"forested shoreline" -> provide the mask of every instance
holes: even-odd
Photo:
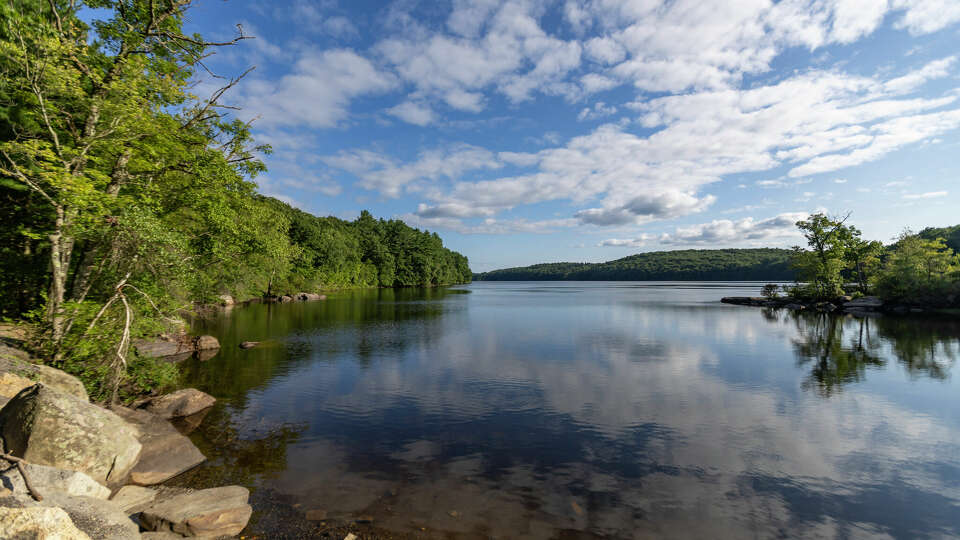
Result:
[[[203,61],[217,49],[249,40],[240,27],[232,39],[215,43],[181,30],[190,2],[75,2],[27,0],[0,4],[0,252],[0,317],[30,323],[32,352],[46,362],[81,376],[97,399],[117,399],[125,385],[137,383],[142,390],[172,379],[171,368],[134,355],[130,344],[135,338],[183,329],[180,313],[228,294],[240,299],[330,288],[433,286],[471,281],[467,258],[444,247],[438,234],[413,229],[401,221],[377,219],[364,210],[354,221],[314,216],[257,192],[256,177],[267,169],[260,158],[273,150],[254,141],[250,123],[237,120],[227,99],[246,73],[230,78],[211,73]],[[198,77],[211,78],[221,87],[204,96],[195,95]],[[78,15],[79,9],[97,8],[90,23]]]
[[[792,281],[796,275],[790,265],[792,250],[769,248],[752,249],[688,250],[662,251],[642,253],[603,263],[547,263],[524,267],[501,269],[474,275],[474,279],[480,281],[554,280],[619,281]]]

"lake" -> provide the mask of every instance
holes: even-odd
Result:
[[[897,537],[948,537],[960,535],[960,386],[951,372],[960,350],[960,320],[943,317],[851,317],[769,310],[720,304],[720,297],[757,295],[761,283],[571,282],[479,282],[453,289],[342,291],[321,302],[248,306],[197,323],[195,330],[219,337],[223,348],[211,360],[185,362],[184,384],[212,393],[220,402],[192,436],[211,461],[191,473],[194,483],[231,481],[285,496],[302,511],[323,511],[331,519],[369,519],[387,530],[463,537],[538,538]],[[239,350],[244,340],[263,341],[259,348]]]

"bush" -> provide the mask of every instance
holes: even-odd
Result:
[[[766,298],[774,299],[779,297],[779,293],[780,287],[776,284],[769,283],[763,286],[761,290],[761,295]]]

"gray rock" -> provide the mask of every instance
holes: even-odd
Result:
[[[136,428],[139,433],[138,439],[143,447],[138,462],[130,472],[129,479],[131,483],[143,486],[161,483],[188,470],[205,461],[205,457],[188,438],[184,436],[166,420],[147,411],[130,409],[116,406],[112,411]]]
[[[110,489],[81,472],[34,464],[25,464],[24,467],[34,489],[44,496],[49,493],[56,491],[75,496],[86,496],[101,499],[108,499],[110,495]],[[28,491],[19,470],[11,464],[0,458],[0,467],[3,471],[0,475],[0,484],[18,494],[29,495]]]
[[[142,511],[140,519],[145,528],[152,531],[173,532],[188,536],[233,536],[239,534],[245,527],[253,510],[247,503],[250,492],[239,485],[201,490],[167,497],[160,496],[155,503]]]
[[[136,540],[140,538],[139,527],[118,505],[111,501],[85,497],[76,497],[57,492],[53,492],[46,496],[39,504],[46,507],[58,507],[66,511],[75,526],[92,538],[99,540]]]
[[[843,307],[846,309],[854,309],[873,310],[883,308],[883,302],[880,298],[873,296],[866,296],[860,298],[854,299],[844,303]]]
[[[0,410],[0,435],[8,452],[31,463],[83,472],[98,482],[109,485],[121,483],[136,463],[141,449],[135,430],[115,414],[71,395],[59,392],[38,383],[22,391]]]
[[[0,374],[9,374],[13,375],[8,379],[8,384],[13,383],[17,380],[14,376],[32,381],[34,383],[42,383],[58,391],[75,396],[83,400],[88,400],[88,396],[83,384],[79,379],[60,370],[47,366],[32,363],[30,357],[26,352],[0,344]],[[0,396],[10,399],[18,393],[21,388],[9,395],[13,387],[6,391],[0,390]]]
[[[164,337],[153,339],[135,339],[132,343],[138,354],[144,357],[163,358],[183,355],[188,357],[194,350],[193,344],[186,340],[176,339]]]
[[[794,310],[801,310],[806,309],[804,308],[806,307],[801,304],[795,303],[790,303],[783,306],[787,309]]]
[[[141,534],[141,540],[182,540],[184,536],[176,533],[170,532],[146,532]]]
[[[109,499],[129,515],[138,513],[144,508],[150,505],[157,498],[157,491],[146,487],[131,485],[123,487]]]
[[[75,526],[68,514],[63,509],[46,507],[32,506],[34,507],[12,508],[0,507],[0,538],[11,539],[90,540],[89,536]]]
[[[201,391],[192,388],[188,388],[147,400],[141,407],[147,411],[166,419],[188,416],[195,414],[214,405],[217,399]]]

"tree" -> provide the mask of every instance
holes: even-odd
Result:
[[[809,294],[817,299],[829,299],[843,294],[843,271],[847,265],[849,246],[854,239],[859,239],[860,233],[857,229],[843,225],[848,216],[841,218],[831,218],[822,213],[816,213],[796,224],[807,240],[809,251],[795,246],[793,264],[798,273],[798,281],[806,281]]]
[[[957,288],[960,271],[960,257],[947,247],[944,239],[927,240],[918,236],[907,230],[900,235],[885,263],[878,281],[878,290],[887,298],[909,301],[942,301],[945,296]]]

